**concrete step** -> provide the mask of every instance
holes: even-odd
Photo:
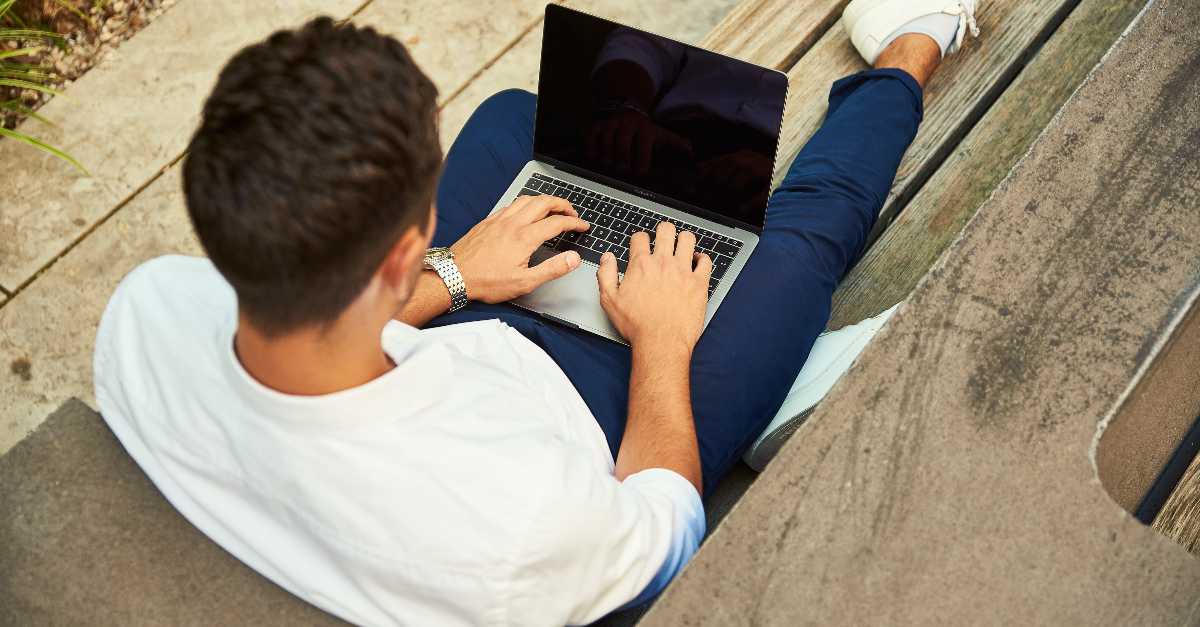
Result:
[[[238,561],[198,531],[174,510],[126,453],[98,414],[77,399],[71,399],[47,418],[35,432],[0,458],[0,597],[0,625],[336,625],[344,623],[303,602]]]

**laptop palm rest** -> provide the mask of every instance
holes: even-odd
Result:
[[[514,303],[565,325],[584,329],[619,340],[620,335],[611,324],[600,306],[595,266],[588,263],[582,263],[575,270],[560,278],[542,285],[532,293],[516,299]],[[531,258],[531,266],[560,253],[543,247],[538,249]]]

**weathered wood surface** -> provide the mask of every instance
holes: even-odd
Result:
[[[837,21],[848,0],[812,0],[802,3],[791,0],[745,0],[732,10],[709,34],[700,45],[706,48],[722,52],[757,64],[787,71]]]
[[[1199,100],[1200,6],[1191,0],[1157,0],[1134,30],[1077,93],[965,229],[962,236],[763,474],[642,622],[646,625],[963,624],[1194,624],[1200,615],[1200,561],[1127,515],[1103,492],[1089,457],[1099,421],[1113,409],[1140,366],[1172,329],[1200,279],[1200,188],[1197,184],[1196,104]]]
[[[940,163],[999,94],[1034,51],[1035,45],[1045,40],[1075,3],[1070,0],[994,0],[985,4],[978,16],[982,37],[969,40],[964,51],[949,58],[926,89],[926,115],[919,134],[902,163],[891,193],[881,214],[880,224],[884,225]],[[792,80],[777,172],[777,181],[808,138],[820,125],[827,109],[827,96],[830,83],[840,77],[865,69],[865,65],[853,48],[840,22],[826,34],[788,73]]]
[[[1142,0],[1083,0],[1036,56],[929,179],[847,277],[835,295],[830,328],[839,328],[877,314],[905,298],[953,241],[970,218],[1012,168],[1143,5]],[[931,99],[947,92],[947,84],[960,80],[960,72],[970,69],[949,64],[931,87]],[[910,162],[934,152],[927,142],[909,153],[905,168],[910,180],[918,167]],[[929,122],[940,119],[939,103],[930,103]],[[969,55],[982,56],[987,50],[970,50]],[[996,33],[984,31],[985,40]]]
[[[1153,522],[1153,528],[1178,542],[1191,552],[1200,555],[1200,456],[1197,456],[1189,467],[1178,485]]]

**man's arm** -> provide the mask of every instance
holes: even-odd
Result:
[[[544,283],[562,276],[578,267],[581,260],[577,252],[570,251],[561,253],[533,267],[529,266],[529,259],[542,243],[566,231],[586,231],[591,226],[578,217],[578,213],[565,199],[549,196],[523,196],[507,207],[485,218],[451,247],[470,300],[491,303],[504,302],[529,293]],[[449,292],[439,276],[433,271],[427,270],[420,274],[412,294],[395,319],[419,328],[450,309]]]
[[[687,231],[676,237],[675,226],[665,221],[657,227],[654,251],[650,251],[649,235],[645,233],[635,234],[631,240],[629,267],[619,285],[615,258],[606,252],[598,276],[602,305],[615,326],[631,344],[633,360],[630,387],[630,403],[626,429],[616,462],[616,475],[620,480],[650,468],[665,468],[683,476],[702,494],[702,473],[691,406],[689,374],[692,352],[702,330],[712,264],[709,257],[695,254],[696,237]]]

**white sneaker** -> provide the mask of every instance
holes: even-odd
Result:
[[[849,368],[862,351],[900,305],[896,305],[875,317],[835,331],[825,333],[818,337],[808,358],[776,416],[745,454],[742,460],[756,471],[761,471],[774,456],[791,435],[801,426],[818,403]]]
[[[907,32],[919,32],[927,34],[937,40],[942,49],[943,55],[955,52],[960,48],[968,31],[972,36],[979,37],[979,31],[975,18],[977,0],[852,0],[843,13],[843,24],[853,43],[867,63],[873,65],[880,52],[898,36]],[[944,16],[952,18],[944,20],[922,20],[927,16]]]

